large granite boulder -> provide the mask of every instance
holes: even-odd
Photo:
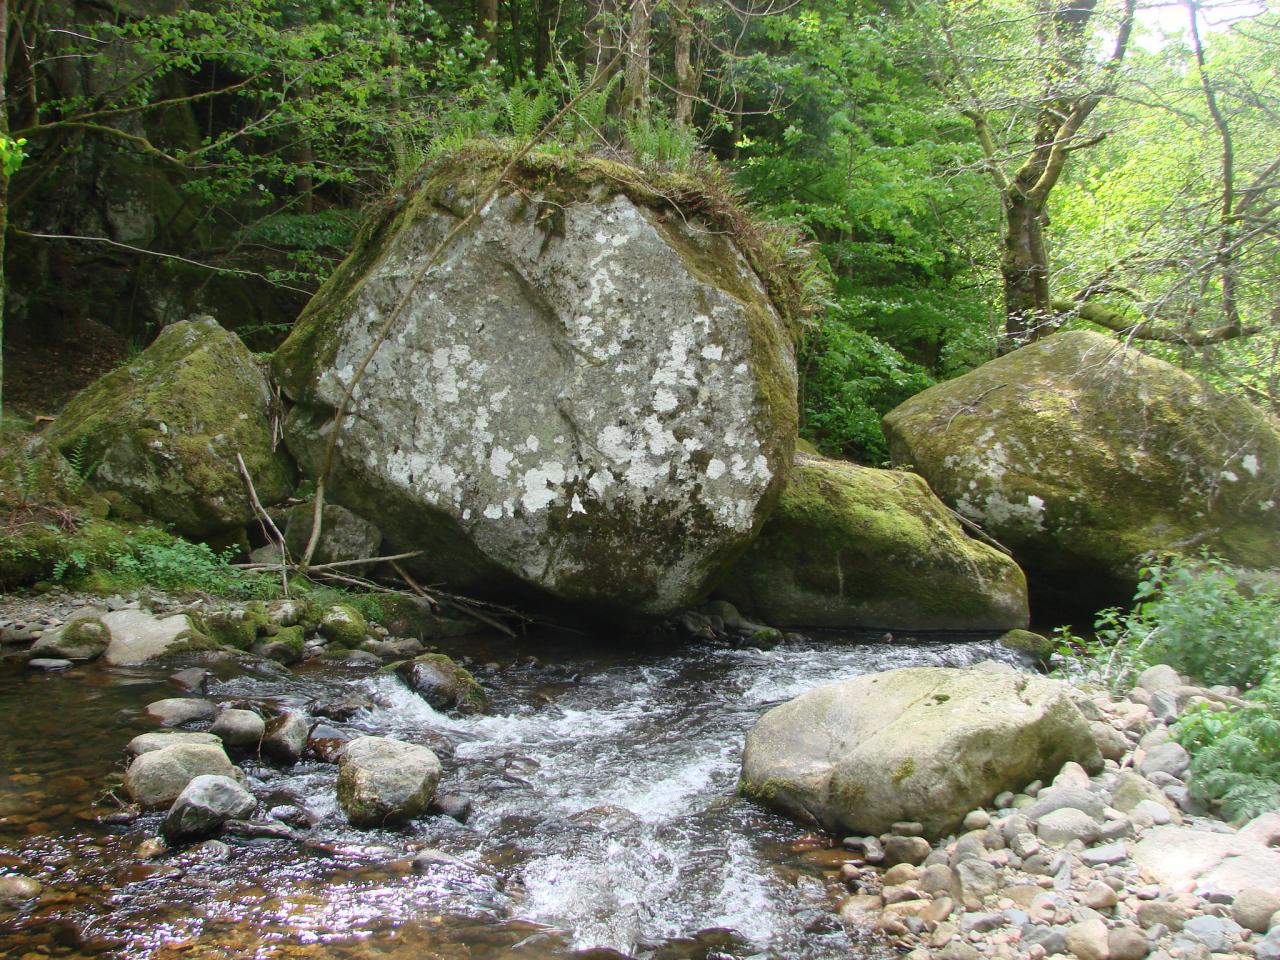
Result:
[[[253,514],[235,459],[241,454],[262,502],[269,505],[284,499],[290,491],[291,468],[283,452],[273,449],[272,398],[265,375],[238,337],[206,318],[172,324],[140,356],[102,377],[75,397],[49,429],[49,438],[63,453],[74,456],[91,474],[96,489],[118,493],[145,515],[171,525],[177,533],[194,538],[212,537],[244,525]]]
[[[523,586],[536,596],[591,606],[665,613],[699,600],[756,533],[776,500],[790,462],[797,424],[795,356],[792,332],[725,224],[703,217],[694,201],[677,210],[659,193],[643,190],[640,172],[604,161],[582,161],[572,168],[539,159],[516,171],[522,189],[505,188],[451,244],[444,260],[408,298],[408,306],[360,381],[342,433],[329,498],[380,523],[390,547],[425,551],[415,565],[425,578],[475,594],[507,594]],[[318,474],[339,398],[424,259],[467,212],[502,164],[484,156],[440,161],[367,225],[355,251],[314,298],[275,358],[277,376],[295,405],[286,423],[286,440],[308,474]]]
[[[928,389],[890,412],[883,421],[894,464],[921,473],[938,496],[1012,550],[1036,589],[1093,607],[1131,597],[1145,552],[1211,550],[1246,567],[1272,567],[1280,553],[1280,434],[1267,416],[1239,397],[1227,396],[1173,366],[1092,332],[1060,333],[992,361],[963,376]]]
[[[1026,584],[1021,570],[1007,555],[966,535],[961,524],[915,474],[874,469],[814,456],[797,455],[779,505],[759,536],[716,593],[762,621],[780,627],[1001,630],[1027,626],[1028,619]]]
[[[904,668],[822,686],[767,712],[750,731],[744,752],[741,785],[742,793],[837,834],[878,835],[900,821],[919,821],[931,837],[957,829],[966,814],[1006,790],[1019,789],[1037,779],[1051,779],[1068,760],[1097,770],[1102,761],[1089,729],[1066,684],[1016,672],[947,668]]]

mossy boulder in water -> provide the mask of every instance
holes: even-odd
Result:
[[[990,362],[961,377],[932,387],[893,410],[884,422],[894,464],[921,473],[938,496],[1012,550],[1031,580],[1033,593],[1091,608],[1131,597],[1146,552],[1193,552],[1206,548],[1246,567],[1274,567],[1280,554],[1280,435],[1271,419],[1241,398],[1224,395],[1187,373],[1093,332],[1060,333]]]
[[[718,594],[764,622],[784,627],[997,630],[1026,626],[1028,615],[1025,577],[1008,556],[967,536],[958,521],[915,474],[874,469],[814,456],[797,455],[779,506],[767,522],[761,534],[718,589]]]
[[[239,338],[208,318],[172,324],[135,360],[105,375],[73,399],[49,430],[50,440],[92,470],[92,483],[101,490],[117,492],[150,517],[162,521],[184,536],[203,539],[243,526],[253,515],[235,458],[241,454],[264,505],[279,502],[289,494],[292,471],[284,455],[272,446],[271,396],[265,376]]]
[[[1103,765],[1088,724],[1073,701],[1071,688],[1063,683],[1012,672],[929,667],[892,670],[819,687],[765,713],[749,733],[743,759],[741,789],[744,794],[838,835],[878,835],[900,821],[919,821],[929,836],[941,836],[958,828],[969,811],[990,803],[1001,791],[1017,789],[1036,779],[1051,779],[1068,760],[1095,770]]]
[[[755,534],[775,502],[788,468],[798,420],[793,328],[779,313],[743,243],[706,211],[709,201],[693,181],[654,191],[636,169],[590,158],[571,163],[536,157],[523,164],[477,220],[454,240],[442,263],[417,288],[360,382],[341,435],[328,498],[380,523],[392,548],[424,551],[412,564],[426,579],[472,593],[509,596],[515,591],[559,602],[663,614],[700,600]],[[319,473],[337,402],[388,316],[436,244],[457,225],[502,166],[502,158],[484,154],[439,161],[366,226],[356,250],[315,297],[276,356],[276,374],[295,405],[286,425],[286,439],[309,475]]]

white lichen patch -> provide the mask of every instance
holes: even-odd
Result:
[[[403,327],[379,349],[357,396],[344,438],[344,459],[365,473],[374,489],[394,491],[404,516],[416,505],[451,516],[490,561],[554,591],[564,582],[598,581],[603,600],[614,589],[611,570],[595,570],[591,558],[626,553],[637,577],[650,578],[644,603],[654,610],[669,610],[695,598],[716,561],[751,534],[761,501],[775,483],[783,433],[769,419],[794,414],[763,409],[758,363],[794,379],[793,356],[754,357],[748,308],[734,296],[699,280],[646,214],[625,198],[564,207],[562,235],[549,236],[536,221],[536,206],[504,196],[475,230],[457,241],[442,267],[414,295]],[[372,333],[400,295],[412,264],[450,224],[434,213],[422,229],[407,232],[358,296],[330,373],[318,377],[317,395],[332,403],[371,344]],[[741,256],[724,247],[746,287],[760,286]]]

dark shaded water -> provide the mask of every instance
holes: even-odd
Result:
[[[345,823],[334,798],[335,767],[310,760],[283,771],[250,759],[243,764],[263,815],[273,807],[296,805],[313,825],[300,840],[227,840],[225,850],[194,848],[143,860],[136,848],[157,831],[158,814],[115,826],[99,819],[113,809],[105,793],[123,768],[122,748],[133,735],[151,728],[139,715],[146,702],[176,693],[164,681],[175,665],[150,670],[86,667],[55,677],[0,667],[0,871],[34,875],[47,885],[39,904],[21,914],[0,914],[0,956],[104,954],[142,958],[320,957],[459,958],[619,956],[820,960],[864,952],[834,916],[840,855],[795,825],[734,796],[745,731],[765,708],[821,683],[898,665],[962,665],[998,655],[988,643],[936,642],[916,646],[826,641],[783,646],[771,651],[696,649],[601,653],[604,642],[562,640],[522,643],[520,652],[468,642],[470,656],[497,666],[478,672],[494,708],[490,716],[458,719],[438,714],[393,678],[354,668],[301,668],[288,677],[251,675],[220,666],[211,699],[302,706],[356,694],[370,701],[345,727],[431,745],[445,762],[441,790],[471,797],[476,808],[465,826],[445,817],[427,817],[400,831],[355,832]],[[415,873],[408,859],[425,845],[466,861]]]

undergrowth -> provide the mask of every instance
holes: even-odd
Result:
[[[1065,675],[1103,684],[1115,693],[1127,693],[1145,668],[1164,663],[1200,685],[1235,687],[1247,703],[1243,707],[1225,709],[1209,703],[1189,708],[1173,726],[1172,735],[1191,755],[1188,786],[1193,796],[1219,810],[1227,819],[1242,820],[1280,806],[1280,591],[1273,587],[1247,588],[1230,565],[1214,557],[1169,561],[1145,569],[1131,609],[1110,608],[1099,613],[1093,640],[1085,640],[1064,629],[1059,631]]]

